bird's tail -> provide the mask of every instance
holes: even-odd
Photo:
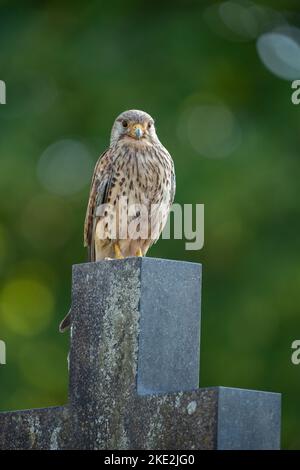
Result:
[[[59,332],[62,333],[69,329],[71,325],[71,309],[70,309],[67,314],[61,322],[59,326]],[[95,261],[95,252],[94,241],[93,239],[91,245],[88,246],[88,262],[92,262]]]
[[[66,330],[70,328],[71,320],[71,308],[64,318],[61,322],[59,326],[59,332],[62,333],[66,331]]]

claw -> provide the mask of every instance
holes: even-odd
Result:
[[[115,243],[114,246],[115,258],[118,259],[124,259],[124,256],[123,256],[119,246],[118,243]]]
[[[136,253],[136,256],[140,257],[144,256],[143,255],[141,248],[139,248]]]

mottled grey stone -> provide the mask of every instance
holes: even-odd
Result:
[[[69,427],[69,410],[67,406],[64,407],[51,407],[43,409],[37,409],[0,413],[0,450],[9,449],[15,450],[22,449],[34,449],[51,450],[64,449],[65,445],[68,441],[70,432]]]
[[[200,333],[200,319],[201,265],[194,263],[187,263],[155,259],[149,259],[141,264],[142,273],[141,277],[140,322],[139,351],[137,381],[137,389],[139,394],[146,394],[160,392],[188,391],[199,387]]]
[[[281,398],[280,394],[267,392],[227,388],[219,387],[219,394],[218,421],[218,449],[278,449],[280,448],[281,403]]]
[[[89,441],[91,447],[104,448],[131,448],[138,445],[132,437],[136,432],[136,427],[128,424],[132,422],[135,414],[144,419],[145,441],[141,441],[142,432],[136,438],[144,448],[149,434],[153,442],[153,422],[149,421],[147,430],[146,413],[143,418],[143,409],[152,409],[154,403],[153,413],[157,413],[157,406],[162,411],[174,397],[157,397],[153,400],[140,399],[136,393],[149,391],[153,392],[194,389],[198,387],[200,316],[200,267],[193,263],[183,263],[153,259],[132,258],[121,261],[113,261],[75,266],[73,274],[72,335],[70,361],[70,403],[80,410],[77,420],[89,422],[95,412],[100,418],[91,431],[89,426],[82,426],[80,436],[74,436],[74,442],[79,437],[78,448]],[[180,299],[180,291],[188,291],[182,294]],[[158,363],[160,355],[162,364]],[[169,335],[167,328],[171,330]]]
[[[278,448],[280,436],[280,396],[276,394],[218,387],[198,389],[200,313],[200,267],[194,264],[161,260],[132,258],[124,260],[104,261],[73,266],[69,404],[63,407],[5,413],[0,413],[0,449],[7,449],[171,449],[229,449]]]

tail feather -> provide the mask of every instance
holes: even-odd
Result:
[[[65,317],[61,322],[59,326],[59,332],[62,333],[66,331],[66,330],[70,328],[71,322],[71,308]]]
[[[71,308],[64,318],[61,322],[59,326],[59,332],[62,333],[69,329],[71,325]],[[94,240],[92,240],[92,242],[88,247],[88,262],[92,262],[95,261],[95,251]]]

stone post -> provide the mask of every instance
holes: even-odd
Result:
[[[201,265],[197,264],[149,258],[129,258],[125,259],[75,265],[73,269],[69,404],[61,407],[0,414],[0,448],[117,449],[187,449],[278,449],[280,445],[280,394],[222,387],[199,388]]]

